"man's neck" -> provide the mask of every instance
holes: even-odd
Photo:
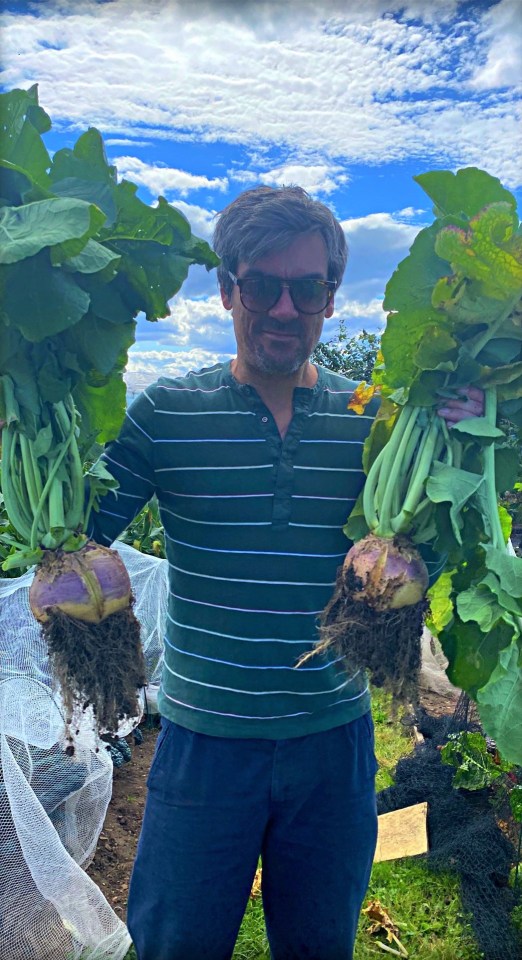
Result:
[[[231,363],[231,371],[238,382],[248,384],[254,388],[274,417],[280,433],[283,438],[293,415],[293,394],[295,389],[300,387],[309,388],[315,386],[318,376],[317,368],[308,361],[294,373],[287,376],[279,374],[263,374],[260,370],[252,369],[237,358]]]

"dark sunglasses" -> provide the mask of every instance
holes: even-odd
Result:
[[[229,271],[229,275],[233,282],[239,289],[241,302],[248,311],[263,313],[274,307],[281,297],[283,288],[287,288],[295,308],[301,313],[311,315],[322,312],[327,306],[333,297],[336,287],[336,281],[310,278],[292,278],[287,281],[278,277],[268,276],[239,278]]]

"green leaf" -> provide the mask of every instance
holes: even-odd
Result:
[[[442,629],[450,624],[453,618],[453,605],[451,597],[452,587],[452,579],[454,571],[444,571],[434,584],[430,588],[427,595],[429,602],[429,610],[426,621],[427,628],[437,636],[442,630]]]
[[[103,214],[96,207],[81,200],[53,198],[27,204],[21,207],[7,207],[0,211],[0,263],[12,264],[33,256],[46,247],[59,247],[63,259],[80,251],[86,244],[88,237],[96,233],[104,219]]]
[[[469,417],[454,424],[452,430],[466,437],[477,439],[490,441],[505,436],[502,430],[492,424],[488,423],[484,417]]]
[[[457,342],[449,331],[439,325],[429,327],[425,330],[414,355],[414,362],[421,371],[437,370],[454,370],[458,359],[459,351]]]
[[[488,633],[503,615],[504,611],[498,602],[498,598],[489,589],[487,585],[480,583],[457,595],[457,609],[460,619],[464,622],[475,621],[484,633]]]
[[[437,170],[418,175],[413,178],[435,203],[436,215],[447,215],[472,217],[487,204],[499,201],[504,201],[515,207],[513,195],[503,187],[499,179],[478,168],[470,167],[454,172],[447,170]]]
[[[518,785],[513,786],[509,794],[509,801],[513,819],[518,823],[522,823],[522,785]]]
[[[126,405],[126,388],[121,372],[116,372],[108,379],[97,386],[85,382],[79,383],[73,392],[74,401],[81,415],[81,439],[87,436],[94,442],[105,444],[117,437],[124,418]]]
[[[502,367],[510,364],[518,360],[520,356],[522,341],[522,330],[519,330],[520,336],[512,337],[497,337],[493,340],[488,341],[483,350],[478,354],[477,360],[483,367],[492,368]]]
[[[484,481],[483,475],[473,473],[443,464],[435,461],[432,465],[432,471],[426,483],[426,494],[433,503],[449,502],[451,504],[450,511],[450,517],[453,530],[457,542],[462,543],[460,514],[463,507],[476,492]]]
[[[488,752],[486,740],[481,733],[473,731],[463,731],[458,734],[450,734],[448,741],[441,750],[441,759],[444,764],[453,766],[457,769],[453,779],[453,787],[470,790],[479,790],[489,786],[503,775],[504,771],[500,765],[496,764],[494,759]]]
[[[517,294],[522,294],[522,263],[518,263],[516,246],[510,243],[517,231],[518,221],[511,204],[503,201],[483,207],[469,222],[469,228],[465,230],[451,225],[440,229],[435,241],[435,250],[438,255],[451,263],[453,272],[468,279],[479,281],[482,294],[494,299],[504,300]]]
[[[519,454],[516,448],[505,445],[495,448],[495,471],[496,487],[499,494],[502,494],[513,489],[518,476],[519,468]]]
[[[490,571],[483,579],[483,584],[491,590],[497,598],[499,605],[505,610],[517,617],[522,616],[522,601],[516,599],[504,589],[500,580],[496,574]]]
[[[498,577],[504,590],[513,597],[522,598],[522,558],[508,554],[508,553],[495,548],[487,543],[484,547],[487,568]]]
[[[117,187],[116,168],[108,164],[102,138],[98,130],[91,128],[80,136],[73,148],[63,148],[55,153],[50,171],[50,180],[55,193],[60,196],[72,196],[81,198],[97,205],[106,215],[106,226],[109,227],[116,220],[116,195]]]
[[[429,227],[422,229],[414,240],[407,257],[401,261],[386,285],[383,306],[384,310],[396,312],[404,311],[408,314],[415,312],[421,315],[428,311],[432,316],[436,316],[432,301],[432,291],[437,281],[447,273],[447,265],[435,252],[435,240],[441,224],[435,223]]]
[[[507,364],[494,368],[485,367],[482,374],[481,383],[485,388],[492,386],[497,386],[497,395],[503,400],[517,399],[522,397],[522,362],[518,362],[511,364]]]
[[[453,622],[438,635],[445,655],[448,660],[447,674],[452,684],[468,693],[475,700],[478,689],[487,684],[497,664],[500,651],[510,644],[516,632],[515,628],[504,620],[500,620],[490,632],[484,634],[474,622],[463,623],[456,617]]]
[[[128,283],[128,291],[125,298],[133,304],[135,312],[143,311],[149,321],[170,315],[168,302],[179,290],[188,273],[191,261],[168,248],[159,247],[162,252],[158,256],[158,245],[152,241],[125,241],[116,242],[113,247],[121,256],[120,274],[125,276]]]
[[[30,180],[47,187],[48,183],[47,171],[51,163],[50,158],[41,138],[41,134],[47,132],[51,126],[50,118],[38,104],[37,86],[34,85],[27,90],[16,89],[9,92],[0,94],[0,112],[2,116],[2,123],[0,127],[0,156],[26,172]]]
[[[56,334],[78,322],[89,308],[89,295],[78,286],[72,276],[50,267],[47,250],[33,257],[1,268],[5,273],[4,311],[8,321],[14,328],[20,330],[26,340],[35,342]]]
[[[499,752],[505,760],[522,766],[522,660],[519,642],[515,638],[509,646],[500,652],[497,665],[487,683],[477,693],[477,703],[481,721],[486,733],[495,740]]]
[[[150,207],[137,197],[137,186],[124,179],[119,183],[115,192],[115,199],[117,207],[117,222],[102,231],[100,237],[101,241],[128,240],[154,241],[167,246],[175,246],[178,253],[184,252],[184,244],[191,244],[191,234],[189,221],[162,197],[158,198],[158,206]],[[205,241],[200,241],[206,246]]]
[[[84,373],[88,380],[94,375],[100,377],[107,377],[115,367],[122,368],[125,364],[128,350],[134,342],[136,324],[133,320],[125,324],[115,324],[94,315],[89,311],[75,326],[64,333],[62,338],[64,349],[69,349],[76,357],[79,367]]]
[[[70,197],[83,200],[95,205],[106,215],[106,226],[110,226],[114,221],[116,216],[116,206],[114,196],[114,186],[106,183],[80,179],[75,177],[69,177],[53,184],[53,189],[56,196],[63,197]]]
[[[89,239],[83,249],[78,255],[69,257],[63,261],[65,269],[88,274],[100,272],[109,269],[103,279],[109,281],[116,273],[116,266],[119,262],[119,258],[117,254],[109,250],[95,240]]]

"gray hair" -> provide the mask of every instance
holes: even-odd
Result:
[[[305,190],[298,186],[284,186],[279,188],[260,186],[243,192],[219,214],[213,237],[213,246],[216,254],[222,259],[217,271],[219,283],[227,295],[231,295],[233,284],[227,271],[236,273],[239,262],[252,263],[271,252],[285,249],[300,235],[319,232],[325,243],[328,261],[328,278],[340,284],[344,273],[348,253],[346,240],[339,222],[324,204],[311,198]]]

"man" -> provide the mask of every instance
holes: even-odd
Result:
[[[110,543],[155,491],[166,533],[170,594],[165,642],[165,668],[159,700],[162,728],[148,782],[149,793],[129,896],[128,924],[140,960],[224,960],[231,957],[260,854],[263,865],[262,889],[268,939],[274,960],[349,960],[374,854],[377,824],[374,782],[376,767],[367,680],[360,674],[347,678],[340,664],[319,656],[298,670],[294,664],[315,642],[317,617],[333,591],[336,571],[349,545],[341,530],[364,481],[360,455],[375,409],[359,417],[346,408],[355,384],[312,364],[309,358],[321,334],[324,319],[331,317],[348,254],[342,229],[329,210],[297,187],[260,188],[243,193],[220,214],[213,245],[221,259],[218,275],[223,305],[232,315],[238,350],[235,360],[182,378],[159,380],[131,405],[119,439],[106,450],[105,458],[121,489],[103,500],[94,537]],[[479,412],[476,398],[447,403],[448,420]]]

